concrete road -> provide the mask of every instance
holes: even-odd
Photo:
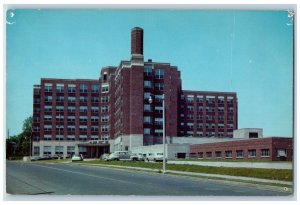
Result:
[[[290,195],[281,191],[267,190],[265,187],[256,185],[254,186],[238,183],[231,184],[220,181],[216,181],[171,175],[165,175],[157,173],[140,172],[97,167],[81,166],[73,164],[49,164],[33,162],[17,162],[7,161],[6,166],[6,187],[7,193],[21,195],[25,194],[34,195],[44,194],[61,195],[127,195],[150,196],[279,196]]]

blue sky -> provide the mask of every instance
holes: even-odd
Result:
[[[144,59],[150,58],[158,62],[168,62],[178,67],[181,72],[183,89],[192,90],[217,91],[228,91],[237,92],[238,100],[238,128],[264,128],[264,136],[291,136],[292,132],[293,44],[293,31],[292,20],[286,11],[253,11],[157,10],[99,10],[9,10],[7,14],[6,35],[6,122],[12,136],[21,132],[23,120],[32,114],[32,96],[33,84],[40,84],[40,78],[90,79],[98,79],[101,67],[119,64],[120,60],[128,60],[130,56],[130,29],[136,26],[144,28]]]

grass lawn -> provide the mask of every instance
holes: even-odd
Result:
[[[239,176],[259,178],[266,179],[278,180],[287,181],[292,181],[293,177],[293,170],[273,169],[247,168],[242,168],[220,167],[205,166],[193,165],[167,164],[166,164],[166,169],[168,170],[181,171],[201,173],[214,174],[228,175],[233,176]],[[79,163],[106,165],[113,165],[133,167],[137,167],[157,169],[162,169],[162,163],[148,163],[144,162],[122,161],[109,161],[93,160],[88,161],[78,162]]]

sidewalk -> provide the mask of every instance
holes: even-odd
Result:
[[[214,174],[197,173],[193,172],[189,172],[177,171],[167,170],[166,174],[167,173],[180,174],[190,176],[195,176],[212,178],[229,179],[239,180],[246,181],[260,182],[269,183],[279,184],[286,185],[293,185],[293,182],[283,181],[266,179],[256,178],[247,177],[237,176],[224,175]],[[133,170],[140,170],[145,171],[158,172],[162,170],[160,169],[153,169],[147,168],[133,167],[123,166],[113,165],[93,164],[79,164],[77,165],[82,165],[87,166],[85,165],[97,166],[108,167],[132,169]]]
[[[206,166],[225,167],[235,167],[252,168],[256,168],[275,169],[292,169],[292,162],[220,162],[199,161],[179,161],[175,160],[177,161],[169,161],[166,163],[171,164],[182,164],[197,165]]]

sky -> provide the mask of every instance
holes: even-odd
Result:
[[[144,28],[144,60],[151,59],[155,62],[165,62],[178,67],[181,72],[182,89],[189,90],[237,92],[238,101],[238,128],[263,128],[264,136],[292,136],[293,90],[293,20],[287,11],[251,11],[199,10],[103,10],[99,9],[89,10],[7,10],[6,30],[6,126],[11,136],[21,132],[23,122],[27,117],[32,116],[33,102],[33,85],[39,84],[41,78],[84,79],[99,79],[101,67],[119,65],[120,60],[130,60],[130,32],[132,28],[138,26]]]

